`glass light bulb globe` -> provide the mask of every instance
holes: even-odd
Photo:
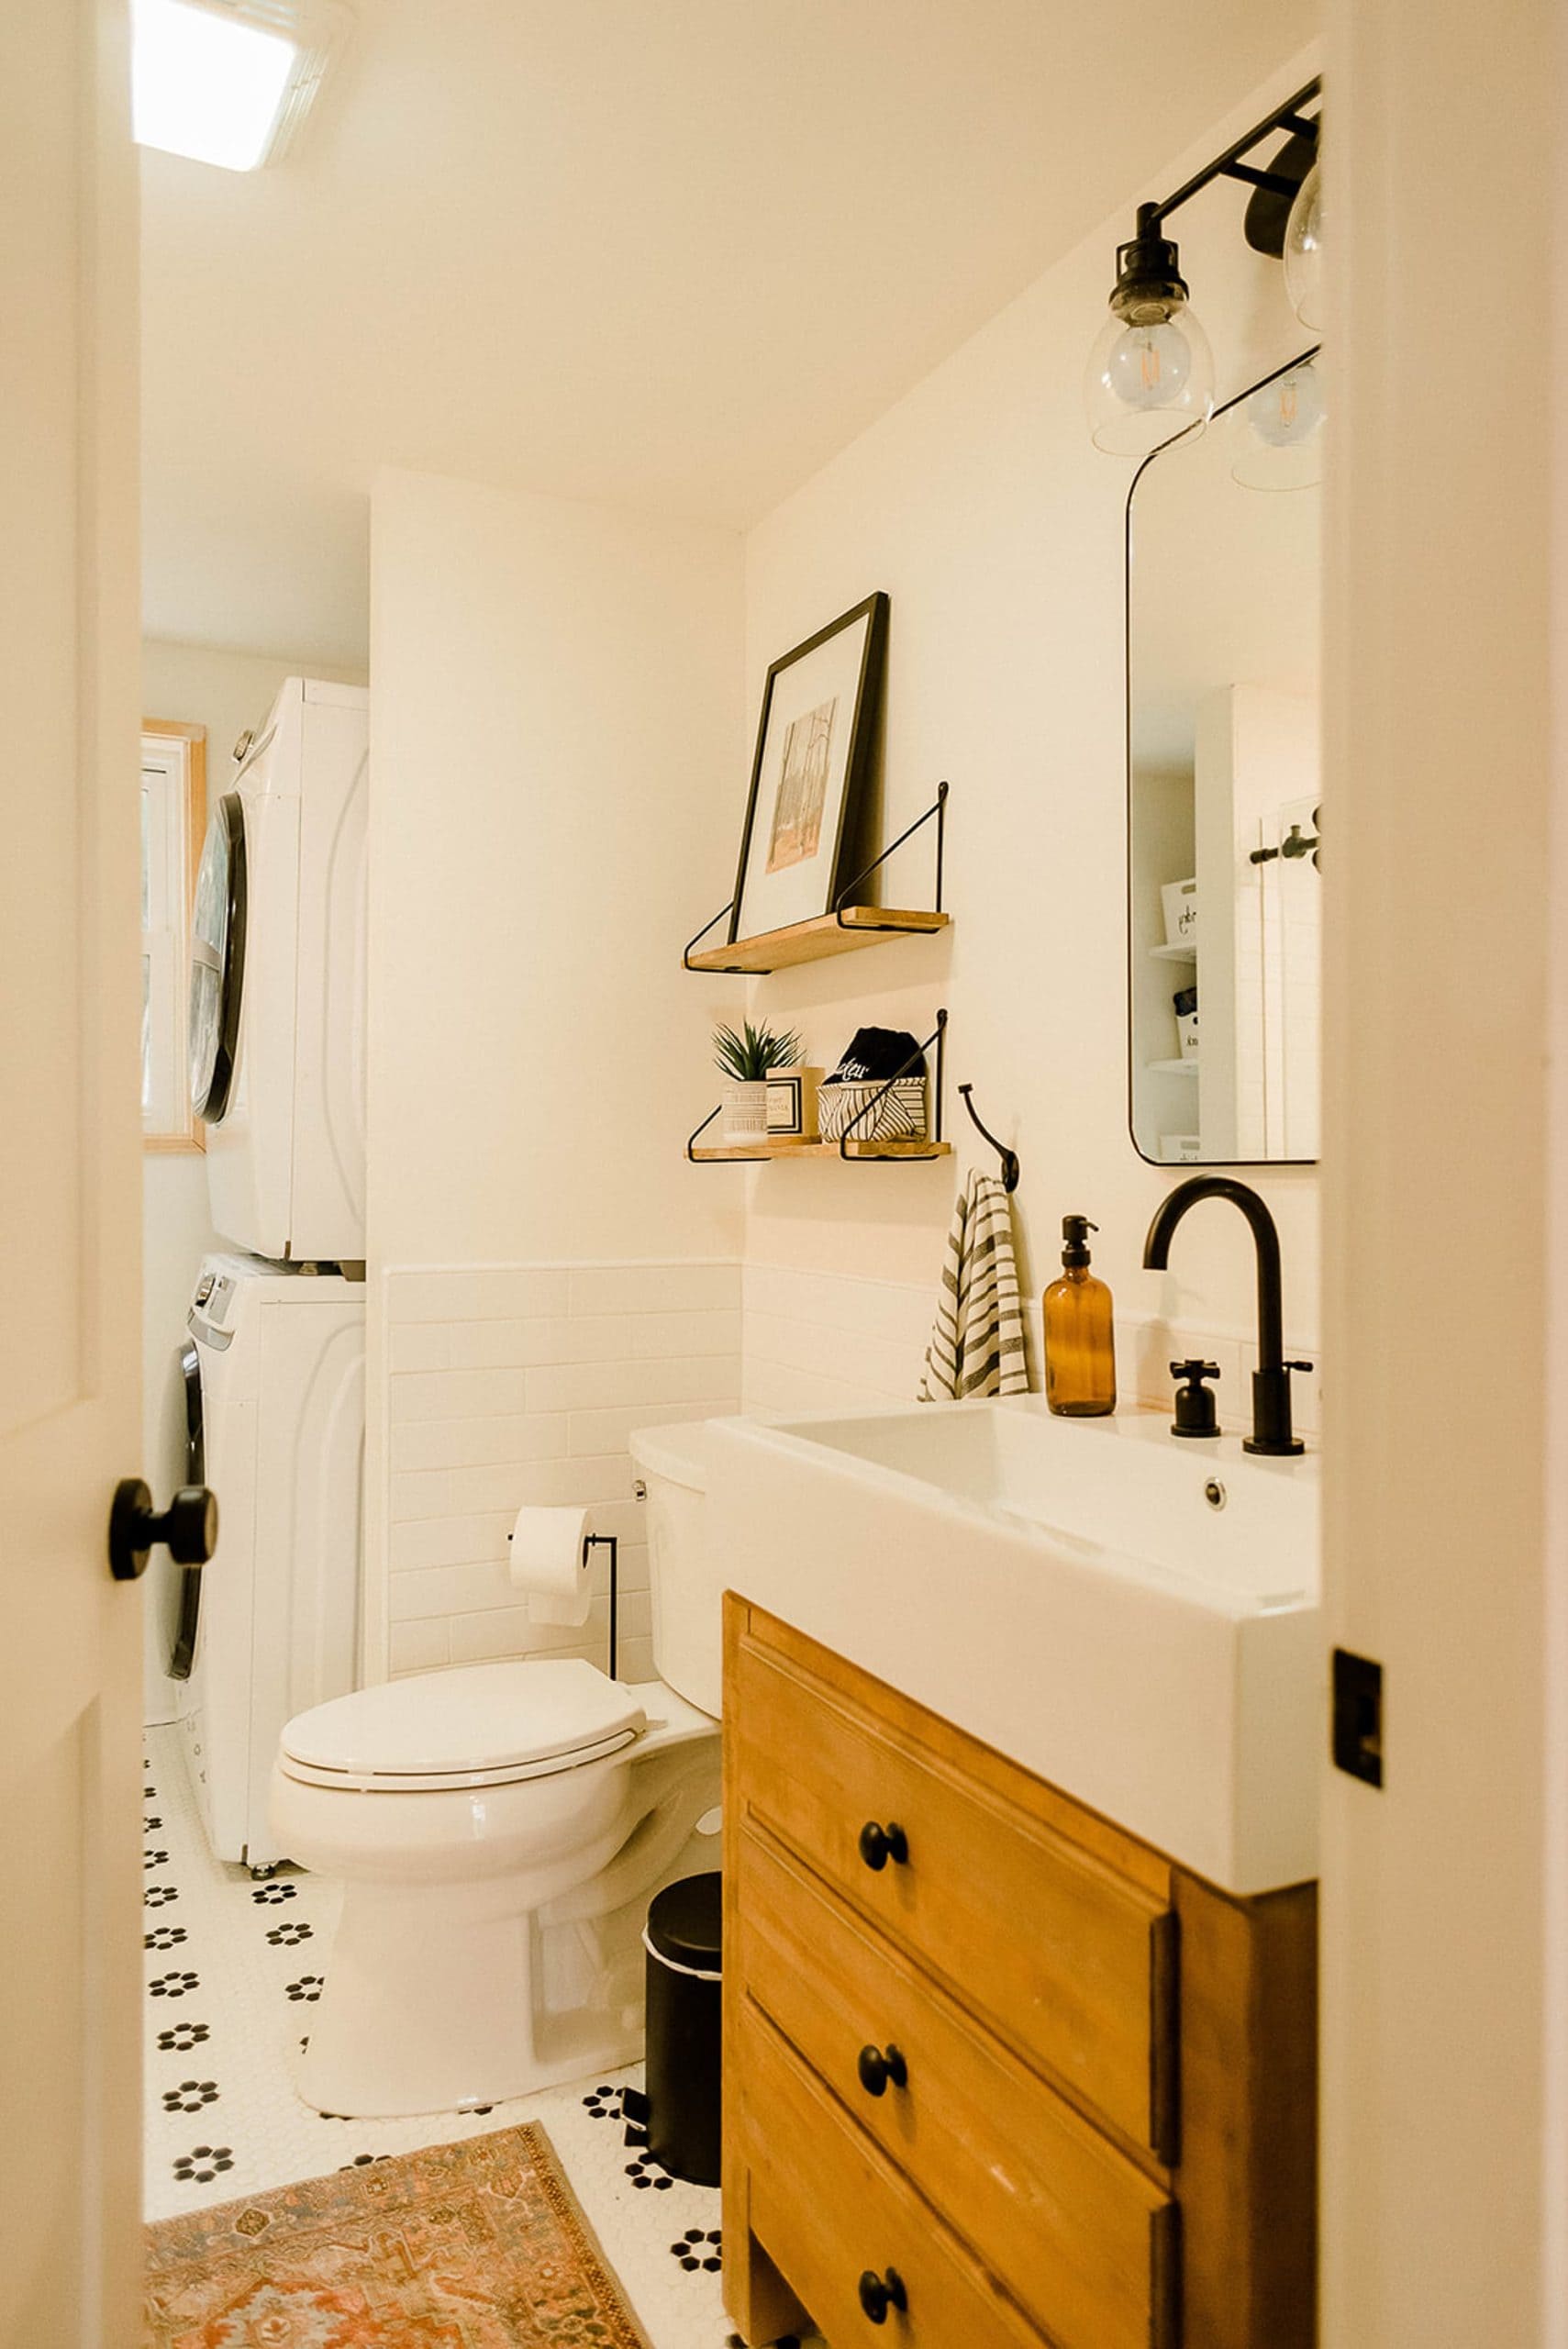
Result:
[[[1112,346],[1106,363],[1106,373],[1118,398],[1129,407],[1152,410],[1167,407],[1181,397],[1192,369],[1192,347],[1179,325],[1173,322],[1126,326]]]
[[[1315,163],[1298,190],[1288,219],[1283,257],[1287,295],[1298,319],[1311,329],[1321,330],[1324,321],[1322,184],[1321,163]]]
[[[1322,390],[1316,368],[1309,362],[1278,376],[1251,395],[1245,403],[1250,428],[1270,447],[1282,448],[1305,440],[1320,423],[1325,413]]]
[[[1206,333],[1189,307],[1180,305],[1167,316],[1130,321],[1111,311],[1091,351],[1084,379],[1085,406],[1094,443],[1110,453],[1145,456],[1178,434],[1206,425],[1214,405],[1213,359]]]
[[[1315,364],[1308,360],[1260,386],[1232,411],[1232,478],[1244,486],[1265,490],[1291,490],[1312,486],[1321,480],[1326,407],[1321,379]]]

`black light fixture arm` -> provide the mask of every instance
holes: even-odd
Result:
[[[1310,81],[1161,203],[1139,206],[1140,235],[1152,233],[1171,215],[1219,177],[1230,177],[1293,198],[1297,184],[1284,176],[1246,163],[1242,159],[1271,135],[1284,130],[1298,136],[1316,136],[1318,121],[1301,115],[1300,108],[1321,96],[1321,76]]]

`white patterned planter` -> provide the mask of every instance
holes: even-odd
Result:
[[[723,1097],[723,1131],[727,1141],[740,1142],[766,1140],[768,1135],[768,1087],[765,1081],[733,1083],[726,1086]]]

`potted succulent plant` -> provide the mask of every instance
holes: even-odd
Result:
[[[800,1065],[805,1052],[799,1036],[792,1031],[781,1035],[746,1021],[740,1031],[723,1025],[715,1031],[715,1062],[728,1081],[723,1097],[723,1124],[727,1140],[738,1141],[765,1141],[768,1133],[767,1105],[767,1079],[771,1071]]]

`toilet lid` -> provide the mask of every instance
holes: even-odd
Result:
[[[643,1710],[630,1691],[580,1658],[484,1664],[421,1674],[328,1701],[294,1718],[282,1731],[282,1757],[315,1776],[439,1787],[497,1782],[573,1766],[630,1742],[646,1724]]]

